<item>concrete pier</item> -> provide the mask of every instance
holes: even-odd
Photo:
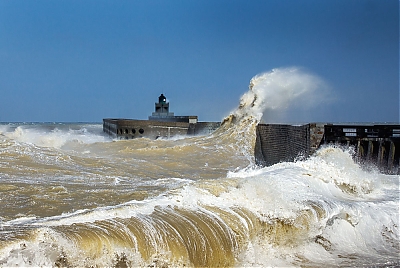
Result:
[[[111,137],[119,139],[131,139],[144,137],[152,139],[163,138],[170,138],[176,136],[199,135],[204,135],[209,134],[219,127],[220,123],[218,122],[199,122],[195,123],[162,121],[141,120],[129,119],[103,119],[103,131],[111,136]]]
[[[113,119],[111,118],[103,119],[103,131],[114,138],[121,139],[131,139],[143,137],[152,139],[163,138],[170,138],[175,136],[198,135],[204,135],[209,134],[216,130],[220,125],[220,122],[198,122],[198,116],[176,116],[171,112],[169,110],[169,104],[165,96],[162,93],[159,97],[159,101],[155,103],[155,110],[149,118],[149,120],[123,119]]]
[[[340,146],[353,146],[356,152],[354,157],[358,162],[369,166],[373,165],[379,168],[382,172],[390,174],[399,174],[400,142],[400,125],[372,124],[359,125],[347,124],[310,123],[302,125],[264,124],[258,124],[256,132],[255,158],[258,165],[267,166],[286,161],[293,161],[298,158],[311,156],[321,145],[328,144],[334,144]]]

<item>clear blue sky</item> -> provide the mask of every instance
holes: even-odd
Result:
[[[98,122],[107,117],[146,119],[154,111],[154,105],[161,93],[165,94],[175,115],[198,115],[200,121],[219,121],[237,106],[241,95],[247,91],[250,79],[257,74],[279,67],[299,66],[322,78],[330,87],[336,100],[310,114],[307,121],[355,122],[399,122],[399,0],[155,0],[0,0],[0,121],[73,121]]]

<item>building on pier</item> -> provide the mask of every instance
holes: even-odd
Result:
[[[153,139],[162,138],[170,138],[175,136],[198,135],[202,135],[209,134],[216,130],[220,125],[220,122],[199,122],[197,116],[175,116],[174,113],[169,111],[169,103],[163,93],[161,94],[158,100],[155,104],[155,110],[147,120],[125,119],[113,119],[111,118],[103,119],[103,131],[114,138],[121,139],[130,139],[144,137]]]

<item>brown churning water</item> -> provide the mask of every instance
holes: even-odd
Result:
[[[315,155],[306,160],[260,168],[254,165],[255,128],[261,117],[258,112],[265,103],[254,88],[258,81],[252,81],[253,95],[243,97],[240,107],[225,119],[220,129],[208,136],[182,137],[171,140],[159,140],[139,139],[114,141],[103,135],[101,124],[5,124],[0,126],[0,267],[32,266],[79,267],[180,267],[304,266],[308,267],[333,266],[394,266],[399,265],[399,176],[381,174],[365,170],[354,162],[350,150],[331,147],[321,148]],[[275,79],[272,74],[264,79]]]

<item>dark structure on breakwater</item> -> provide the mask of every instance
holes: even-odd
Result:
[[[175,116],[169,109],[169,103],[164,95],[160,94],[158,103],[155,103],[155,110],[149,118],[149,120],[121,119],[103,119],[103,131],[114,138],[123,139],[130,139],[144,137],[153,139],[162,138],[170,138],[175,136],[196,135],[203,135],[211,133],[220,126],[220,122],[198,122],[198,116]]]
[[[311,156],[321,145],[328,144],[334,144],[340,146],[353,146],[356,153],[354,157],[361,163],[367,163],[377,166],[382,172],[390,174],[400,174],[399,164],[400,152],[400,125],[373,124],[357,125],[350,124],[346,125],[317,123],[312,123],[301,125],[265,124],[258,124],[256,132],[255,157],[257,165],[267,166],[286,161],[293,161],[297,158]]]

